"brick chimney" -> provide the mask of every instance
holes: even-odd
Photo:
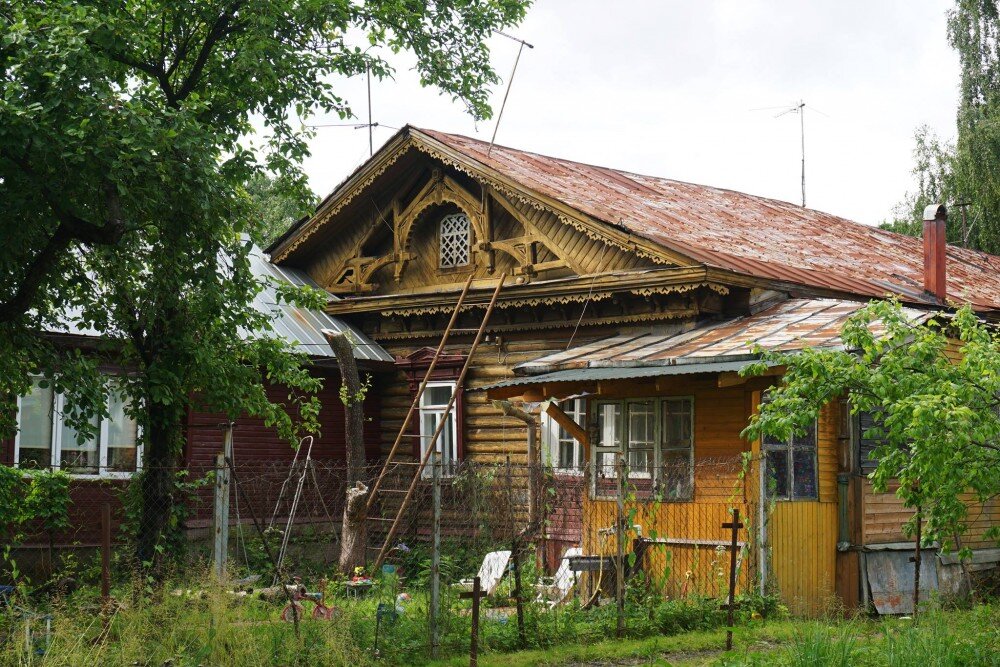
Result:
[[[946,232],[947,210],[943,204],[931,204],[924,209],[923,220],[924,272],[924,288],[927,293],[935,297],[940,304],[945,302],[947,290],[946,285]]]

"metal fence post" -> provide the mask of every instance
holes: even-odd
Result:
[[[215,575],[220,579],[225,577],[228,552],[229,529],[230,474],[227,461],[231,460],[233,423],[227,423],[225,429],[223,451],[216,455],[213,522],[214,528],[214,540],[213,559]]]
[[[430,593],[430,625],[432,658],[438,658],[440,641],[439,630],[440,595],[441,509],[441,463],[435,452],[432,464],[432,499],[433,507],[432,530],[432,543]]]

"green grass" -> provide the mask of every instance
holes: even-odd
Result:
[[[605,640],[593,643],[556,646],[548,649],[524,651],[505,655],[495,654],[480,655],[479,664],[485,667],[526,667],[536,665],[563,665],[578,662],[586,663],[642,660],[649,663],[672,664],[664,661],[673,654],[683,660],[692,659],[701,664],[707,659],[704,655],[700,657],[690,655],[720,652],[725,646],[725,631],[720,629],[708,631],[694,631],[672,636],[654,636],[641,639]],[[747,641],[776,643],[792,641],[801,622],[789,620],[755,624],[751,627],[737,628],[735,639],[738,643]],[[469,664],[467,654],[430,663],[435,667],[456,667]]]
[[[179,586],[169,583],[152,592],[124,584],[114,592],[121,603],[107,621],[106,637],[96,591],[92,586],[48,603],[32,603],[53,616],[53,643],[43,657],[24,650],[23,621],[0,610],[0,665],[53,666],[95,664],[188,667],[199,665],[278,665],[301,664],[366,666],[371,665],[467,665],[470,628],[469,602],[446,592],[441,619],[441,661],[429,661],[426,596],[416,587],[402,617],[380,629],[379,658],[373,652],[377,603],[393,601],[397,591],[391,580],[362,601],[338,597],[330,601],[342,611],[336,622],[303,620],[300,636],[278,618],[283,603],[264,602],[253,597],[236,598],[204,576],[187,576]],[[527,650],[522,650],[513,613],[496,609],[507,601],[497,598],[487,601],[480,632],[481,665],[660,664],[747,667],[757,665],[879,665],[925,667],[1000,664],[1000,607],[984,605],[965,611],[933,611],[922,613],[919,621],[858,619],[850,621],[754,620],[742,609],[743,620],[735,633],[736,651],[724,653],[725,633],[715,601],[668,602],[630,588],[625,639],[615,641],[615,611],[612,605],[586,611],[573,604],[550,611],[530,604],[526,609]],[[176,596],[168,593],[176,587],[197,590],[195,595]]]
[[[983,605],[970,610],[958,611],[927,611],[915,622],[911,619],[867,619],[814,621],[810,620],[790,620],[751,624],[736,629],[733,652],[724,652],[725,630],[698,631],[667,637],[659,636],[633,640],[607,640],[594,643],[559,646],[543,650],[532,650],[503,655],[491,654],[482,655],[479,662],[486,667],[526,667],[530,665],[620,664],[625,665],[716,665],[720,667],[746,667],[766,665],[785,667],[947,667],[1000,665],[1000,607]],[[437,667],[467,665],[467,656],[457,656],[432,663]]]

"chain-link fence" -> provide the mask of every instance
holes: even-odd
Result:
[[[71,481],[66,516],[57,521],[42,517],[21,528],[17,553],[20,567],[58,576],[88,562],[99,571],[102,541],[110,540],[110,580],[127,581],[144,559],[144,542],[153,539],[154,559],[202,576],[223,559],[226,579],[255,594],[298,577],[305,589],[314,590],[326,584],[338,607],[383,620],[381,614],[408,614],[407,641],[413,650],[448,652],[468,643],[471,624],[469,588],[477,575],[486,596],[481,641],[509,648],[557,641],[560,623],[573,623],[583,634],[641,633],[673,625],[671,604],[689,605],[708,625],[721,623],[732,585],[747,614],[777,601],[759,582],[773,568],[773,554],[788,546],[767,544],[775,503],[761,503],[757,462],[742,457],[661,463],[608,459],[595,466],[564,468],[525,465],[506,459],[419,470],[416,461],[398,461],[385,468],[377,462],[352,472],[341,462],[302,459],[295,462],[239,461],[214,467],[145,471],[131,478],[98,477]],[[359,501],[368,508],[360,537],[365,547],[360,570],[340,573],[347,491],[359,482],[367,491]],[[781,534],[802,540],[820,531],[807,513],[788,513]],[[272,603],[285,604],[283,597],[272,595]],[[382,632],[403,632],[393,625]]]

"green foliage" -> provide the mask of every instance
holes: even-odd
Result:
[[[314,196],[302,201],[302,193],[296,190],[296,184],[280,178],[273,178],[265,173],[257,173],[246,182],[245,191],[253,207],[258,226],[250,232],[254,239],[263,247],[267,247],[300,219],[310,213],[317,203]]]
[[[139,560],[147,561],[164,525],[164,506],[173,496],[170,473],[182,448],[184,417],[193,406],[235,418],[246,413],[261,418],[292,443],[300,431],[316,431],[320,380],[307,373],[306,358],[272,335],[271,316],[250,307],[263,285],[251,272],[249,235],[259,235],[262,207],[246,190],[263,173],[276,174],[280,193],[303,203],[312,199],[301,166],[311,133],[300,121],[318,112],[350,116],[350,105],[336,93],[333,80],[370,71],[377,79],[392,75],[384,52],[411,51],[421,80],[460,101],[477,118],[489,117],[488,88],[499,80],[490,65],[484,38],[524,17],[526,0],[404,2],[397,0],[358,3],[347,0],[162,0],[25,2],[0,0],[0,225],[5,252],[0,257],[0,393],[23,395],[34,372],[66,386],[74,406],[70,420],[99,414],[97,368],[104,362],[131,369],[122,387],[141,426],[147,469]],[[100,331],[104,340],[88,355],[57,349],[37,332],[62,329],[65,312],[75,314],[71,329]],[[284,289],[281,299],[315,304],[315,294]],[[289,389],[279,402],[270,401],[263,381]],[[8,434],[15,426],[9,412],[3,410],[0,426]]]
[[[0,465],[0,531],[4,531],[10,543],[16,541],[15,537],[25,511],[24,472],[12,467]]]
[[[956,0],[948,15],[948,41],[958,55],[961,71],[960,95],[956,122],[957,138],[954,143],[941,141],[924,126],[916,130],[914,151],[916,187],[896,208],[892,221],[882,225],[887,229],[913,235],[920,235],[923,206],[933,203],[968,203],[965,219],[954,215],[948,230],[949,241],[997,254],[1000,250],[1000,182],[996,178],[1000,165],[1000,51],[996,47],[1000,29],[1000,15],[996,0]]]
[[[69,493],[70,475],[60,470],[40,470],[32,472],[27,494],[24,500],[22,522],[32,521],[38,522],[42,529],[50,533],[69,528],[69,518],[68,511],[71,501]]]
[[[912,236],[921,236],[923,232],[923,210],[930,204],[959,201],[962,196],[955,169],[955,146],[936,137],[927,125],[918,128],[915,133],[913,155],[915,162],[912,173],[916,182],[915,190],[907,193],[903,201],[896,206],[891,220],[882,224],[881,228]],[[962,220],[957,209],[953,214],[952,223],[947,226],[946,233],[950,243],[966,243],[961,224],[955,224]]]
[[[766,433],[781,439],[806,430],[824,404],[850,395],[850,410],[870,412],[882,427],[867,434],[886,443],[874,451],[879,463],[871,476],[875,490],[884,491],[892,479],[900,482],[897,494],[909,508],[920,508],[926,525],[923,534],[926,544],[938,540],[947,548],[967,528],[968,508],[962,497],[966,492],[983,501],[1000,494],[1000,414],[997,407],[1000,394],[1000,344],[994,332],[981,323],[968,305],[951,316],[941,316],[920,325],[897,301],[872,302],[849,318],[841,332],[846,350],[809,349],[793,354],[762,352],[762,361],[744,370],[744,374],[759,374],[770,364],[787,366],[786,373],[742,435],[754,440]]]
[[[199,491],[212,486],[215,481],[215,471],[210,471],[200,477],[192,479],[189,470],[179,470],[172,473],[172,486],[174,494],[169,503],[158,509],[164,514],[164,530],[160,533],[156,551],[170,554],[177,559],[183,556],[191,546],[191,540],[184,534],[184,524],[198,505]],[[120,529],[123,536],[130,540],[136,540],[140,533],[143,518],[144,502],[142,489],[144,476],[150,473],[146,470],[142,470],[133,476],[119,494],[124,516]]]

